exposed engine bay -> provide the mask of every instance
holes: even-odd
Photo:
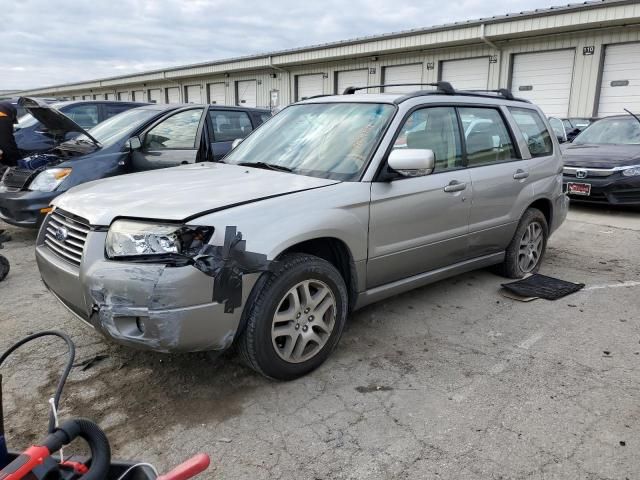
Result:
[[[9,189],[16,190],[25,190],[37,174],[50,167],[55,166],[70,159],[90,153],[96,150],[96,146],[92,143],[81,139],[69,141],[59,145],[46,153],[37,153],[18,160],[18,166],[8,168],[5,172],[2,178],[2,185]]]

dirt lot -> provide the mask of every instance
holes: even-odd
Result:
[[[9,229],[15,238],[4,250],[14,269],[0,287],[0,351],[29,332],[52,328],[68,331],[77,343],[79,362],[103,354],[106,358],[84,371],[74,368],[64,399],[63,415],[86,416],[99,421],[111,436],[115,457],[145,459],[164,469],[201,450],[211,453],[214,467],[208,478],[241,479],[472,478],[617,479],[640,478],[640,213],[573,207],[568,220],[550,243],[542,273],[588,284],[583,291],[555,302],[540,300],[525,304],[504,298],[497,293],[502,279],[484,270],[462,275],[367,308],[353,316],[336,353],[319,371],[297,382],[277,383],[265,380],[226,356],[214,362],[204,354],[172,356],[137,352],[109,344],[70,315],[49,295],[39,280],[33,253],[35,233]],[[38,358],[21,353],[3,369],[10,445],[19,448],[43,435],[47,405],[65,349],[44,342]]]

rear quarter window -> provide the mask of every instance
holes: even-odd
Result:
[[[508,108],[522,134],[525,139],[532,157],[539,157],[548,156],[553,153],[553,143],[551,139],[551,135],[541,117],[537,111],[529,109],[513,107]]]

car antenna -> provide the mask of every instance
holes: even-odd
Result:
[[[623,109],[632,116],[640,123],[640,118],[629,110],[625,108]]]

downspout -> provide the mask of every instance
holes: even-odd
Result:
[[[285,72],[287,75],[287,91],[288,95],[289,103],[293,103],[293,99],[292,97],[290,71],[287,70],[283,68],[277,66],[273,64],[271,55],[269,55],[268,59],[269,67],[273,69],[278,71]],[[279,107],[281,108],[284,106],[280,105]]]
[[[498,65],[498,87],[500,88],[501,83],[502,61],[502,52],[501,48],[497,46],[494,42],[488,39],[485,35],[485,25],[483,22],[480,26],[480,37],[479,35],[480,40],[498,52],[499,52],[500,63]]]

